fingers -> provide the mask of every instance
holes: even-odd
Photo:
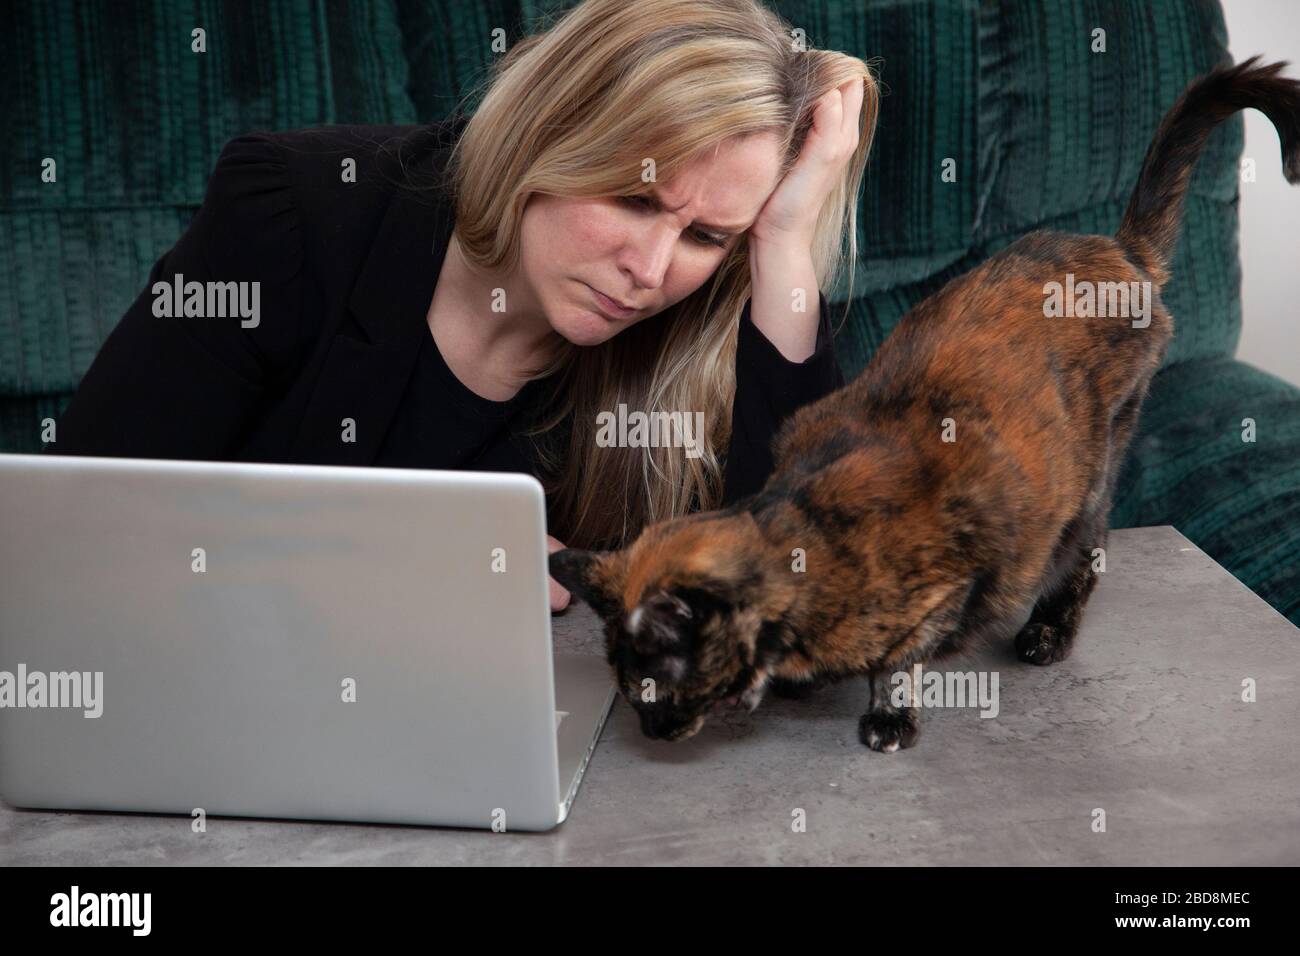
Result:
[[[827,132],[833,136],[843,151],[841,155],[846,156],[852,153],[858,144],[859,136],[860,116],[865,93],[864,81],[860,77],[849,81],[830,91],[823,98],[827,104]]]
[[[549,580],[549,593],[550,609],[553,611],[563,610],[570,603],[571,597],[570,593],[551,577]]]
[[[570,603],[571,597],[570,592],[552,578],[548,578],[550,607],[552,611],[562,610]],[[548,554],[565,549],[565,545],[552,536],[548,534],[547,539]]]
[[[855,78],[842,86],[842,116],[841,135],[844,141],[851,144],[849,148],[850,152],[856,147],[859,139],[860,116],[865,93],[865,87],[863,78]]]
[[[843,108],[842,95],[840,89],[832,89],[820,98],[814,114],[814,126],[821,134],[834,135],[841,130],[843,123]]]
[[[814,115],[814,126],[819,136],[824,136],[831,149],[825,157],[828,163],[835,164],[851,155],[856,148],[860,138],[860,116],[865,95],[864,78],[857,77],[827,92],[819,98]]]

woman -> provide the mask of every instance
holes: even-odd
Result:
[[[760,488],[773,467],[769,445],[784,417],[844,383],[832,347],[824,288],[855,255],[855,201],[875,124],[878,91],[866,63],[843,54],[801,49],[787,23],[752,0],[585,0],[544,32],[523,39],[498,63],[475,114],[427,127],[334,127],[239,136],[223,149],[194,222],[152,269],[147,287],[109,336],[59,422],[56,453],[172,458],[527,471],[546,488],[551,547],[615,547],[655,521],[728,503]],[[703,425],[694,441],[608,441],[607,421],[621,412],[673,413]],[[552,607],[564,607],[568,594],[552,580]]]

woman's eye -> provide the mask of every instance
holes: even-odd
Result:
[[[726,236],[717,236],[696,230],[692,234],[697,243],[725,249],[728,239]],[[618,196],[618,200],[631,207],[647,209],[652,207],[647,197],[639,195]]]

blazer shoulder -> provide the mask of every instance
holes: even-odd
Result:
[[[209,192],[233,182],[236,192],[262,193],[287,188],[300,214],[310,214],[315,203],[330,207],[356,199],[362,204],[385,200],[396,189],[409,184],[410,172],[442,169],[447,148],[454,145],[469,117],[459,114],[429,124],[334,124],[282,131],[256,130],[236,136],[224,145],[209,184]],[[420,176],[421,185],[428,182],[427,176]]]
[[[338,295],[343,290],[332,287],[353,274],[368,251],[396,192],[413,183],[416,172],[427,183],[427,171],[438,167],[439,149],[447,143],[443,124],[388,125],[338,124],[283,131],[255,131],[229,141],[218,166],[237,153],[250,154],[258,169],[250,174],[258,182],[247,187],[271,201],[272,194],[299,232],[302,254],[308,263],[321,266],[310,270]]]
[[[330,125],[275,132],[253,132],[236,139],[251,140],[261,146],[265,160],[282,164],[286,179],[294,188],[295,198],[305,213],[314,201],[328,203],[347,202],[350,194],[368,201],[390,194],[401,183],[404,171],[410,164],[427,156],[436,146],[434,130],[422,125],[366,125]]]

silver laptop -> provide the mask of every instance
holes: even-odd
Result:
[[[565,820],[616,692],[603,658],[554,654],[551,642],[544,498],[540,483],[524,474],[0,454],[0,796],[19,807],[274,817],[461,826],[509,831],[550,829]]]

